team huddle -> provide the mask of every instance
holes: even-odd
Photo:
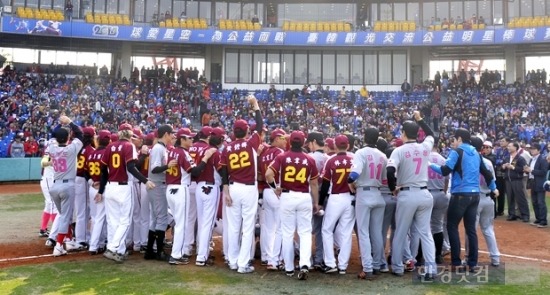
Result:
[[[67,251],[88,250],[93,256],[102,253],[105,258],[122,263],[130,252],[141,252],[147,260],[167,261],[171,265],[189,264],[194,257],[196,266],[213,265],[212,236],[216,227],[221,227],[224,259],[229,268],[240,273],[254,273],[253,259],[256,245],[256,225],[259,218],[261,265],[272,271],[285,271],[287,276],[306,280],[311,269],[329,273],[346,274],[352,251],[352,234],[356,232],[362,268],[357,278],[370,280],[383,273],[392,272],[396,277],[422,266],[422,279],[434,280],[446,249],[451,251],[452,271],[461,267],[473,272],[477,266],[477,238],[468,234],[466,266],[460,260],[460,241],[454,231],[454,224],[445,226],[449,204],[453,199],[447,192],[457,188],[456,183],[469,181],[463,172],[476,173],[477,187],[467,190],[480,205],[477,217],[491,251],[492,266],[499,266],[499,256],[491,218],[480,218],[482,203],[493,204],[492,197],[497,196],[492,165],[480,156],[469,158],[471,151],[458,144],[469,143],[479,152],[483,143],[457,131],[456,136],[458,156],[442,157],[435,149],[433,132],[416,111],[413,119],[403,122],[401,139],[391,145],[379,136],[379,130],[373,126],[365,130],[363,147],[354,152],[354,138],[344,134],[325,139],[322,133],[293,131],[288,135],[282,128],[269,132],[270,145],[264,143],[267,133],[257,100],[252,95],[248,101],[254,112],[255,125],[250,126],[244,119],[234,123],[231,141],[222,128],[205,126],[196,134],[186,127],[174,131],[170,125],[162,125],[153,133],[144,136],[140,129],[125,123],[120,125],[116,135],[104,130],[97,132],[91,127],[81,128],[62,115],[46,150],[42,163],[44,171],[41,183],[46,200],[42,227],[53,219],[51,231],[41,230],[41,236],[49,237],[45,245],[53,247],[53,256],[67,255]],[[427,135],[422,142],[416,141],[420,128]],[[172,244],[166,245],[166,232],[171,229]],[[386,243],[390,251],[386,257]]]

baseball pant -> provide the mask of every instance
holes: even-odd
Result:
[[[362,266],[363,272],[372,272],[374,268],[379,270],[381,266],[385,264],[384,259],[384,253],[382,231],[382,223],[384,216],[385,202],[378,188],[366,187],[358,187],[357,192],[355,214],[357,221],[357,227]]]
[[[355,197],[349,193],[343,193],[339,194],[331,194],[328,199],[325,211],[322,230],[324,257],[325,264],[330,267],[337,267],[334,252],[334,233],[335,231],[339,233],[339,243],[340,251],[338,255],[338,268],[343,270],[347,269],[350,257],[352,245],[352,234],[355,222],[355,209],[352,203],[355,199]]]
[[[192,180],[189,189],[188,208],[187,221],[186,221],[189,226],[186,227],[186,231],[185,235],[184,246],[186,254],[190,255],[194,254],[193,249],[196,239],[195,240],[197,230],[196,226],[197,220],[197,214],[196,193],[197,183]]]
[[[148,223],[149,217],[147,213],[147,217],[145,221],[143,220],[145,216],[142,212],[144,207],[149,207],[149,203],[146,197],[146,190],[144,186],[139,181],[134,181],[132,187],[133,209],[132,216],[132,220],[130,230],[130,239],[127,239],[127,244],[133,243],[133,247],[135,251],[139,251],[140,247],[147,245],[148,233]]]
[[[222,191],[219,196],[222,198],[223,205],[222,208],[222,221],[221,219],[222,225],[222,236],[223,250],[223,254],[226,260],[228,261],[229,245],[229,238],[228,225],[227,208],[224,196]]]
[[[254,240],[255,219],[258,205],[258,190],[256,185],[247,185],[239,183],[234,183],[229,185],[229,191],[232,201],[232,205],[226,208],[228,231],[228,250],[227,257],[231,266],[236,266],[240,268],[244,268],[248,266],[249,261],[251,258],[251,246]]]
[[[52,240],[56,240],[59,228],[59,223],[60,219],[59,217],[59,213],[57,213],[52,224],[49,237],[48,238]],[[57,212],[57,207],[56,210]],[[55,207],[55,204],[54,205]]]
[[[166,184],[159,182],[155,182],[156,187],[148,191],[149,201],[150,203],[151,217],[149,230],[154,231],[166,231],[169,223],[168,210],[167,200],[166,195]]]
[[[68,182],[64,182],[60,180],[54,181],[54,183],[50,190],[50,194],[54,203],[59,213],[57,214],[56,221],[58,222],[57,226],[57,233],[62,234],[67,234],[72,220],[75,202],[74,201],[75,196],[74,195],[75,191],[74,186],[74,180],[69,180]]]
[[[43,194],[45,202],[45,204],[43,212],[45,212],[49,214],[57,214],[58,212],[50,194],[50,189],[53,185],[53,178],[42,178],[40,182],[41,190]]]
[[[285,266],[285,271],[294,271],[294,232],[298,233],[300,244],[299,266],[305,266],[310,267],[312,247],[312,201],[310,193],[292,192],[282,193],[280,199],[280,214],[282,237],[282,249]]]
[[[407,243],[407,235],[412,226],[412,231],[418,233],[421,243],[427,273],[436,274],[435,251],[435,247],[430,228],[430,221],[433,204],[433,198],[429,191],[425,189],[411,187],[406,191],[400,191],[397,197],[397,201],[395,218],[396,222],[396,229],[392,245],[392,272],[397,273],[404,273],[403,261],[402,261]]]
[[[391,248],[391,244],[394,236],[395,230],[395,211],[397,202],[395,198],[391,192],[385,192],[381,191],[385,202],[384,215],[382,226],[382,230],[383,248],[386,249],[386,243],[388,239],[388,232],[391,227],[391,233],[389,238],[390,242],[389,244]],[[391,249],[389,251],[391,254]]]
[[[263,190],[263,200],[264,216],[263,220],[264,222],[261,226],[261,244],[263,248],[265,240],[266,257],[269,265],[276,266],[280,264],[280,259],[282,243],[280,212],[280,201],[271,187]]]
[[[315,244],[315,248],[313,256],[313,265],[322,265],[323,263],[324,254],[323,243],[322,231],[323,223],[323,217],[325,216],[313,215],[312,218],[312,233],[314,236]]]
[[[108,240],[107,249],[115,253],[124,255],[126,251],[126,237],[129,232],[133,209],[133,202],[130,183],[124,184],[120,184],[116,182],[109,182],[106,187],[104,195],[105,195],[105,205],[107,221],[107,228]]]
[[[90,186],[89,189],[89,195],[90,213],[92,221],[90,242],[89,247],[89,251],[96,251],[100,248],[105,246],[106,234],[107,231],[106,224],[105,200],[97,203],[94,199],[98,191],[98,190]]]
[[[491,261],[492,264],[500,264],[500,253],[498,249],[497,243],[494,231],[494,202],[490,195],[484,193],[480,193],[480,200],[478,206],[476,223],[478,224],[484,237]],[[469,241],[466,235],[465,244],[465,252],[469,254]]]
[[[197,183],[195,194],[196,201],[197,223],[198,223],[197,230],[197,261],[201,261],[203,262],[207,261],[210,253],[210,242],[212,237],[219,200],[219,186],[214,184],[208,184],[203,181]]]
[[[174,218],[174,227],[173,242],[171,256],[176,259],[180,259],[185,253],[184,240],[187,232],[186,227],[190,226],[187,222],[187,215],[189,212],[189,189],[187,185],[170,184],[166,188],[166,196],[169,208],[170,208]]]
[[[77,243],[88,242],[90,233],[88,230],[88,223],[90,215],[88,199],[89,185],[84,177],[77,176],[75,180],[75,220],[76,224],[75,227],[75,237]]]
[[[266,232],[262,229],[265,227],[266,220],[265,211],[265,203],[264,205],[263,203],[258,205],[258,218],[259,222],[256,226],[255,232],[255,236],[259,236],[259,240],[261,257],[261,261],[266,262],[264,261],[268,261],[267,252],[267,245],[268,243],[266,239],[265,235],[262,234]],[[265,201],[262,197],[262,202],[266,202]]]
[[[444,220],[447,210],[449,202],[449,198],[445,192],[440,190],[431,190],[431,195],[432,193],[434,203],[432,211],[430,224],[431,226],[431,230],[432,234],[442,233],[444,228]]]
[[[140,222],[138,226],[140,230],[140,234],[139,234],[141,242],[140,246],[146,247],[147,245],[149,228],[150,228],[151,215],[150,204],[148,193],[148,191],[145,184],[141,182],[140,187],[140,195],[141,199],[140,210],[140,219],[139,217]]]

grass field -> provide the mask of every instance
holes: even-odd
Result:
[[[299,281],[294,278],[289,278],[279,272],[267,272],[262,269],[250,275],[242,275],[221,266],[201,268],[191,264],[186,266],[171,266],[166,263],[146,261],[136,254],[123,264],[116,264],[100,257],[89,259],[70,255],[58,259],[59,262],[44,264],[32,264],[0,269],[0,294],[286,294],[459,294],[549,294],[550,286],[550,273],[547,268],[529,262],[508,264],[501,268],[502,280],[490,280],[491,284],[431,284],[413,283],[412,274],[408,274],[402,279],[385,274],[375,281],[358,281],[353,273],[344,276],[338,275],[328,275],[312,272],[308,281]],[[23,224],[30,223],[29,228],[36,228],[32,223],[38,219],[43,205],[42,195],[33,194],[0,196],[0,223],[7,227],[15,227],[22,226],[20,216],[37,216],[33,219],[25,217]]]

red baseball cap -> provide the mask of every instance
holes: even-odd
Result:
[[[226,136],[226,132],[223,128],[219,127],[215,127],[217,128],[213,128],[210,134],[211,136],[216,137],[224,137]]]
[[[95,135],[95,128],[90,126],[88,127],[86,127],[82,129],[82,131],[84,135],[93,136]]]
[[[114,133],[112,133],[110,137],[111,138],[111,142],[115,142],[119,140],[119,138],[118,134]]]
[[[335,142],[334,138],[326,138],[325,140],[325,144],[329,149],[333,150],[337,147],[335,147]]]
[[[206,125],[201,128],[200,133],[205,137],[207,137],[211,135],[213,128],[209,126]]]
[[[144,138],[143,135],[143,134],[140,128],[133,128],[133,136],[131,137],[136,138]]]
[[[125,130],[132,131],[132,125],[131,125],[127,123],[122,123],[124,124],[119,125],[118,131],[123,131]]]
[[[270,139],[273,141],[275,138],[279,137],[283,137],[287,134],[286,133],[283,129],[276,129],[272,131],[270,135]]]
[[[339,135],[335,137],[334,142],[335,146],[339,148],[347,148],[349,145],[349,140],[347,136],[343,135]]]
[[[111,137],[111,133],[107,130],[101,130],[98,135],[98,139],[100,140],[105,139],[110,139]]]
[[[403,140],[399,138],[397,139],[396,139],[394,143],[395,147],[399,147],[403,145]]]
[[[240,120],[235,121],[233,129],[236,130],[240,129],[240,130],[244,131],[248,131],[247,130],[249,126],[248,124],[245,120],[241,119],[238,119]]]
[[[192,138],[196,136],[196,133],[192,133],[190,129],[188,128],[180,128],[177,133],[177,138],[184,137],[184,136],[188,138]]]
[[[151,132],[147,134],[145,138],[147,140],[154,141],[154,140],[156,137],[155,133],[153,132]]]
[[[302,145],[304,144],[305,140],[305,134],[301,131],[293,131],[290,136],[290,142],[294,142],[299,143]]]

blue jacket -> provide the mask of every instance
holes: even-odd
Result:
[[[431,163],[430,168],[439,174],[446,176],[452,172],[451,193],[480,193],[480,182],[479,177],[480,173],[484,175],[486,182],[489,183],[489,187],[492,191],[496,189],[496,184],[490,173],[483,163],[480,155],[472,145],[463,143],[458,147],[462,152],[462,158],[459,164],[459,152],[456,150],[451,150],[444,166],[439,166]]]

